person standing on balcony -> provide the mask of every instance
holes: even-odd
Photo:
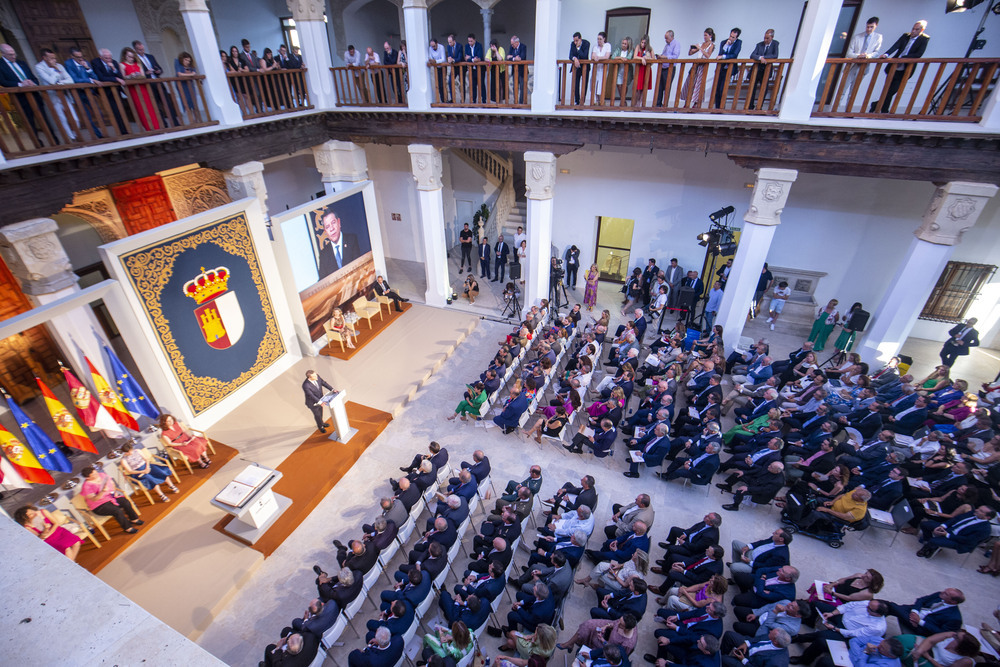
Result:
[[[655,106],[662,107],[665,93],[674,76],[674,65],[669,63],[669,61],[680,59],[680,44],[675,40],[674,31],[669,30],[664,34],[665,45],[659,57],[661,61],[666,60],[668,63],[661,63],[659,69],[659,81],[656,95]]]
[[[99,57],[91,61],[94,72],[100,82],[124,84],[124,80],[121,78],[119,63],[113,59],[111,51],[105,48],[99,50]],[[119,110],[120,102],[120,90],[112,87],[106,87],[104,92],[119,130],[122,135],[128,134],[128,130]]]
[[[521,65],[512,67],[512,80],[516,86],[519,105],[523,105],[525,100],[526,76],[527,66]],[[510,49],[507,54],[506,60],[515,62],[526,61],[528,58],[526,45],[522,44],[517,35],[512,35],[510,42]]]
[[[866,21],[865,31],[859,33],[852,38],[846,54],[846,58],[859,59],[869,59],[877,57],[882,45],[883,35],[876,31],[879,21],[878,16],[873,16]],[[850,111],[846,105],[856,80],[859,75],[863,78],[868,65],[846,64],[847,70],[845,78],[845,83],[838,107],[843,105],[843,110]]]
[[[363,69],[350,69],[352,74],[355,87],[361,100],[366,104],[370,103],[370,97],[366,83],[365,75]],[[345,52],[343,57],[347,68],[362,68],[364,61],[362,54],[351,44]]]
[[[765,33],[763,41],[757,43],[750,57],[755,63],[752,69],[751,76],[753,83],[748,108],[752,110],[756,108],[758,90],[762,82],[769,78],[770,73],[767,68],[768,61],[779,58],[779,42],[774,39],[774,29],[768,29]],[[766,84],[765,86],[764,97],[766,97]],[[761,102],[763,107],[763,98]]]
[[[506,82],[506,67],[493,65],[488,68],[488,76],[490,101],[495,103],[499,95],[500,103],[505,102],[507,89]],[[485,61],[493,63],[505,61],[505,50],[499,46],[496,39],[491,39],[485,55]]]
[[[485,68],[481,67],[474,67],[470,69],[471,91],[472,97],[471,102],[475,103],[479,98],[483,104],[486,102],[486,75]],[[464,49],[464,59],[466,62],[477,63],[483,62],[484,58],[483,46],[476,41],[476,37],[474,33],[470,33],[467,37],[467,43]]]
[[[432,37],[429,41],[428,52],[428,66],[440,65],[434,68],[437,83],[438,95],[438,102],[441,104],[449,100],[445,95],[445,81],[446,67],[439,66],[447,61],[445,46],[438,43],[437,39]]]
[[[245,65],[248,71],[256,72],[259,68],[258,60],[251,50],[249,40],[244,37],[241,41],[242,50],[239,54],[239,60],[242,65]]]
[[[66,70],[74,83],[93,84],[98,82],[97,75],[90,64],[84,57],[82,51],[78,48],[72,48],[70,52],[70,57],[64,64]],[[97,138],[102,138],[103,136],[95,119],[93,111],[88,95],[89,91],[80,91],[84,110]]]
[[[172,98],[169,93],[169,87],[163,87],[162,92],[160,86],[153,85],[149,86],[162,117],[166,120],[168,113],[175,127],[180,124]],[[146,53],[144,44],[138,40],[134,40],[132,44],[140,65],[142,66],[147,78],[158,79],[163,75],[163,71],[153,55]]]
[[[927,25],[927,20],[920,20],[914,24],[910,32],[900,36],[881,57],[885,58],[896,57],[900,59],[918,59],[922,57],[929,41],[929,36],[923,32]],[[888,84],[888,90],[881,108],[881,113],[887,113],[891,110],[893,100],[909,67],[905,65],[889,65],[886,69],[886,73],[894,69]],[[874,113],[878,100],[872,102],[869,111]]]
[[[691,108],[701,108],[703,97],[707,101],[711,89],[706,84],[707,64],[696,64],[692,66],[682,91],[681,98]],[[715,49],[715,34],[713,28],[706,28],[703,34],[703,41],[700,45],[692,44],[689,48],[689,58],[707,60],[712,59]]]
[[[128,85],[128,92],[139,122],[146,131],[160,130],[160,123],[153,102],[148,85],[144,84]],[[138,60],[136,52],[131,47],[126,47],[122,50],[120,68],[121,76],[125,79],[139,80],[147,78]]]
[[[369,70],[373,86],[374,86],[377,100],[379,104],[383,104],[385,100],[385,81],[383,75],[384,73],[380,70],[371,71],[371,67],[377,67],[381,65],[379,55],[375,53],[372,47],[367,47],[364,56],[363,65]]]
[[[389,75],[390,86],[393,92],[394,98],[396,103],[401,103],[402,99],[402,77],[399,69],[392,69]],[[385,40],[382,61],[382,65],[399,65],[399,60],[400,52],[392,48],[389,42]]]
[[[241,66],[241,71],[245,67],[244,71],[255,72],[259,71],[259,64],[257,56],[251,49],[249,40],[244,37],[241,41],[242,50],[238,55],[238,59]],[[261,90],[258,81],[252,80],[247,82],[244,80],[248,84],[246,89],[252,100],[254,110],[258,113],[263,111],[261,100]]]
[[[652,50],[649,43],[649,35],[643,35],[640,39],[633,54],[633,59],[637,61],[635,69],[635,89],[633,97],[633,105],[645,106],[645,101],[646,91],[651,88],[651,82],[652,70],[651,63],[654,58]]]
[[[47,91],[51,107],[54,111],[64,131],[64,137],[69,142],[76,142],[78,138],[74,128],[79,126],[79,121],[71,96],[66,94],[65,99],[59,91]],[[50,86],[73,85],[74,81],[63,66],[57,62],[56,55],[51,49],[43,48],[41,52],[42,60],[35,65],[35,71],[42,85]]]
[[[619,63],[617,66],[617,75],[615,81],[617,88],[617,94],[623,104],[627,95],[628,85],[631,81],[631,75],[630,66],[627,62],[632,59],[633,47],[632,37],[628,36],[623,37],[619,48],[614,49],[611,59]],[[613,104],[614,100],[614,93],[612,93],[607,101]],[[603,99],[598,103],[604,103]]]
[[[445,49],[447,62],[453,65],[450,69],[447,83],[448,85],[448,103],[454,103],[454,83],[456,76],[462,91],[462,95],[464,99],[465,83],[463,68],[456,66],[465,61],[463,47],[457,43],[454,33],[447,35],[447,45]]]
[[[581,98],[586,99],[587,82],[589,78],[589,65],[582,65],[580,61],[588,59],[591,51],[590,42],[583,39],[581,33],[575,32],[572,38],[569,54],[569,59],[572,61],[574,105],[581,105]]]
[[[738,38],[741,34],[741,29],[737,27],[732,29],[729,37],[724,43],[720,45],[718,56],[718,60],[734,60],[738,58],[742,47],[742,41]],[[729,64],[720,64],[718,67],[715,85],[715,94],[714,96],[715,108],[722,108],[725,100],[722,99],[724,89],[731,73],[736,75],[740,69],[734,65],[731,69]]]
[[[593,88],[599,103],[604,89],[605,66],[603,63],[611,58],[612,52],[611,45],[606,42],[606,33],[599,31],[596,42],[590,53],[590,59],[600,64],[595,65]]]
[[[300,58],[293,54],[289,54],[286,44],[279,45],[277,60],[282,70],[283,69],[298,69],[302,67],[302,63]]]

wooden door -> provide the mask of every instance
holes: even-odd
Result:
[[[97,50],[82,11],[77,0],[12,0],[12,5],[37,61],[41,48],[50,48],[55,51],[60,62],[67,60],[71,48],[80,48],[86,58],[90,60],[97,57]],[[29,54],[21,54],[25,60],[30,60]]]

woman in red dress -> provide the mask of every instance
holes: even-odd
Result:
[[[208,443],[204,437],[195,436],[184,428],[185,427],[170,414],[162,414],[159,421],[159,426],[161,430],[161,439],[163,443],[181,452],[191,463],[198,463],[201,468],[207,468],[211,462],[206,452]]]
[[[37,508],[31,505],[27,505],[16,510],[14,517],[17,522],[40,537],[48,544],[74,561],[79,553],[82,539],[70,531],[55,523],[55,518],[46,510]]]
[[[637,61],[635,79],[635,93],[632,100],[633,106],[645,106],[645,101],[646,91],[651,88],[652,68],[649,61],[655,57],[649,44],[649,39],[648,35],[643,35],[636,48],[633,55],[633,59]]]
[[[127,87],[140,123],[146,131],[156,130],[160,129],[156,109],[153,103],[148,85],[131,85]],[[145,74],[134,50],[126,46],[122,51],[119,65],[123,79],[146,79]]]

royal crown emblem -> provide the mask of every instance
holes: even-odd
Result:
[[[202,273],[186,283],[183,290],[186,295],[194,299],[198,306],[194,311],[198,325],[207,344],[215,349],[227,349],[236,343],[243,333],[245,321],[235,293],[227,288],[231,274],[225,266],[206,271],[202,266]]]
[[[85,409],[89,408],[91,400],[91,392],[84,387],[80,386],[71,390],[70,394],[73,405],[79,409]]]

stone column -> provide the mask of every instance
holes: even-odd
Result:
[[[792,183],[796,180],[798,174],[796,170],[769,168],[757,169],[755,185],[749,210],[744,216],[745,224],[741,231],[739,243],[717,318],[715,323],[723,326],[726,340],[733,346],[738,342],[743,330],[758,280],[769,249]],[[701,276],[707,288],[716,276]]]
[[[333,85],[333,79],[331,71],[332,60],[324,17],[325,3],[312,0],[286,0],[287,6],[293,17],[300,40],[302,57],[306,70],[305,74],[311,104],[317,109],[331,109],[336,107],[336,96]]]
[[[799,32],[792,63],[789,70],[779,113],[780,120],[795,121],[808,120],[811,115],[816,96],[818,85],[830,47],[842,4],[842,0],[814,0],[808,3]],[[788,35],[789,39],[795,35]]]
[[[233,201],[249,197],[253,197],[259,200],[265,219],[269,219],[267,204],[267,195],[266,186],[263,175],[264,165],[257,160],[237,165],[223,174],[225,179],[228,191]]]
[[[0,254],[11,272],[19,282],[24,293],[35,305],[44,305],[81,291],[69,259],[56,233],[58,226],[54,220],[47,218],[37,218],[13,224],[0,228]],[[51,318],[46,327],[61,349],[64,361],[72,366],[76,374],[90,376],[82,355],[88,356],[103,372],[100,326],[90,307],[80,307]]]
[[[556,156],[550,152],[529,151],[524,154],[527,203],[527,266],[523,267],[527,274],[523,303],[525,309],[549,296],[549,273],[551,253],[554,206],[553,198],[556,175]]]
[[[536,6],[534,51],[528,53],[529,59],[533,60],[533,86],[531,92],[531,108],[534,113],[554,113],[556,101],[558,97],[559,75],[557,62],[559,45],[558,36],[561,8],[561,0],[536,0]]]
[[[998,101],[998,96],[991,94],[988,99],[982,111],[982,118],[979,125],[994,132],[1000,132],[1000,101]]]
[[[220,49],[205,0],[180,0],[180,9],[191,44],[194,58],[199,67],[199,71],[205,75],[204,85],[211,118],[217,120],[223,125],[242,124],[242,115],[238,106],[232,97],[232,92],[225,74],[219,63],[219,53]]]
[[[412,173],[417,185],[421,232],[424,249],[424,261],[427,286],[425,294],[425,302],[429,305],[444,307],[452,292],[449,282],[443,205],[442,162],[440,150],[430,145],[422,144],[414,144],[407,147],[411,158]]]
[[[366,156],[364,149],[352,142],[330,140],[312,149],[317,170],[321,173],[325,191],[328,195],[345,190],[367,180],[368,176]]]
[[[491,20],[494,11],[492,7],[482,7],[480,10],[483,20],[483,38],[482,42],[484,49],[484,51],[489,49],[489,44],[491,37]]]
[[[429,110],[433,98],[430,83],[430,69],[427,64],[427,50],[430,37],[428,26],[429,22],[427,0],[403,0],[404,32],[408,48],[407,69],[410,85],[407,95],[408,109],[420,111]]]
[[[898,269],[877,309],[872,312],[872,321],[858,352],[871,365],[884,363],[899,352],[963,233],[974,225],[986,204],[997,192],[997,186],[983,183],[951,182],[938,188],[933,196],[920,226],[915,232],[905,259]]]

